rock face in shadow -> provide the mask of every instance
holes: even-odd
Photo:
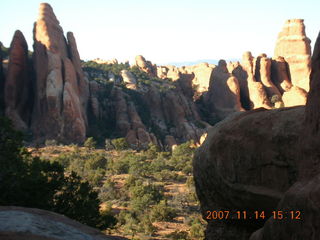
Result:
[[[310,39],[306,37],[305,29],[304,20],[300,19],[292,19],[286,21],[282,30],[279,34],[274,53],[274,57],[280,56],[284,58],[288,65],[292,84],[305,90],[309,92],[309,87],[310,61],[311,54]]]
[[[31,67],[28,58],[28,48],[27,43],[22,33],[18,29],[14,35],[10,48],[9,61],[8,68],[6,76],[6,81],[4,87],[5,97],[4,95],[5,109],[5,116],[11,119],[16,129],[24,131],[28,129],[30,123],[32,107],[32,85],[30,73]]]
[[[68,43],[63,34],[63,31],[50,5],[45,3],[40,5],[39,15],[34,27],[34,67],[36,75],[34,108],[32,126],[32,130],[37,138],[56,139],[63,142],[75,142],[79,143],[84,141],[86,134],[87,121],[86,114],[86,108],[88,96],[88,84],[84,78],[80,63],[80,59],[72,32],[68,34]]]
[[[282,221],[269,218],[264,227],[252,234],[250,240],[260,240],[291,239],[318,239],[320,234],[319,221],[320,203],[319,198],[320,194],[320,190],[319,186],[320,182],[319,160],[319,141],[320,137],[319,126],[320,120],[319,101],[320,97],[319,93],[320,87],[320,34],[316,42],[312,58],[312,69],[310,77],[310,90],[307,101],[304,121],[302,121],[303,127],[303,131],[299,139],[299,145],[297,151],[299,174],[299,179],[286,193],[277,206],[277,211],[289,212],[294,211],[293,220],[290,213],[288,218]]]
[[[226,119],[212,128],[209,132],[204,144],[198,149],[194,159],[194,176],[197,192],[201,205],[201,209],[204,219],[207,215],[207,211],[221,210],[238,211],[246,211],[248,215],[256,211],[264,211],[266,218],[258,220],[209,220],[206,232],[206,239],[241,239],[260,240],[317,239],[320,233],[319,223],[320,195],[319,145],[320,101],[320,37],[318,37],[312,59],[312,70],[310,80],[310,91],[306,107],[297,107],[274,110],[255,110],[235,115]],[[284,219],[274,219],[272,211],[283,211]],[[300,214],[301,219],[292,219],[290,211],[294,211],[295,218]]]
[[[127,238],[112,236],[108,236],[102,233],[98,230],[81,224],[62,215],[48,211],[33,208],[11,207],[0,207],[0,240],[21,240],[25,239],[32,240],[55,240],[59,239],[78,240],[82,239],[95,240],[119,240]]]
[[[301,123],[304,111],[303,107],[296,107],[291,109],[268,110],[258,109],[248,112],[240,113],[228,118],[214,126],[208,133],[206,140],[197,152],[194,161],[194,175],[197,193],[201,204],[201,210],[205,218],[207,211],[220,210],[228,210],[232,212],[241,211],[247,211],[248,215],[256,211],[264,211],[269,214],[274,210],[285,192],[296,180],[297,166],[296,149],[301,131]],[[259,228],[263,222],[255,220],[243,222],[239,220],[222,221],[208,220],[208,226],[206,232],[207,239],[232,239],[239,235],[244,236],[236,239],[248,239],[253,230]]]
[[[4,115],[4,80],[5,82],[4,76],[2,62],[3,61],[2,56],[2,44],[0,41],[0,116]]]

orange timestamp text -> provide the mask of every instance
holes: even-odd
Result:
[[[205,219],[208,220],[258,220],[262,220],[270,217],[276,220],[281,220],[285,219],[292,220],[302,220],[301,211],[294,210],[288,211],[282,211],[278,210],[274,211],[271,211],[271,216],[269,213],[268,215],[263,211],[224,211],[221,210],[217,211],[206,211]]]

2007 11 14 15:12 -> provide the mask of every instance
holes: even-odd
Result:
[[[258,220],[265,219],[271,217],[276,220],[288,219],[289,220],[301,220],[301,211],[283,211],[279,210],[271,212],[271,215],[267,216],[265,212],[266,211],[235,211],[233,212],[225,210],[224,211],[220,210],[218,211],[206,211],[206,216],[204,217],[208,220],[221,220],[225,219],[242,220]]]

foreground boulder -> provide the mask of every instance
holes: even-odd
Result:
[[[196,153],[194,161],[194,175],[197,193],[201,204],[201,210],[205,218],[207,211],[229,210],[234,213],[238,211],[246,211],[248,215],[261,210],[270,213],[274,210],[286,191],[297,179],[297,168],[296,149],[301,131],[301,125],[304,115],[304,107],[296,107],[291,109],[266,110],[260,109],[234,115],[219,123],[209,131],[206,140]],[[240,233],[243,237],[238,239],[248,239],[252,231],[260,227],[262,223],[254,219],[245,223],[237,219],[233,221],[214,220],[208,221],[207,231],[206,235],[207,239],[235,239]]]
[[[0,207],[0,240],[21,240],[25,239],[32,240],[55,240],[59,239],[78,240],[109,240],[126,239],[118,237],[107,236],[95,229],[81,224],[62,215],[47,211],[38,209],[17,207]]]
[[[303,131],[299,139],[299,146],[296,150],[299,170],[299,181],[294,184],[286,193],[277,206],[277,211],[289,212],[294,210],[295,216],[292,220],[290,215],[287,219],[281,220],[271,218],[265,223],[264,227],[252,234],[250,240],[308,239],[312,240],[319,239],[320,233],[320,203],[319,199],[320,193],[320,149],[319,141],[320,137],[320,131],[319,127],[320,121],[320,107],[319,103],[320,95],[320,34],[316,42],[312,59],[312,69],[310,77],[310,91],[308,97],[305,114],[305,119],[303,122]]]

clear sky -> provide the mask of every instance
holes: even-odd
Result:
[[[160,64],[171,62],[192,61],[203,59],[228,59],[241,58],[243,52],[249,50],[255,55],[262,53],[272,57],[277,35],[286,19],[295,18],[305,19],[307,36],[312,40],[312,47],[320,28],[320,0],[270,0],[266,1],[252,0],[124,0],[48,0],[65,32],[72,31],[76,38],[81,58],[86,60],[96,58],[109,59],[116,58],[121,61],[128,60],[132,61],[136,55],[142,55],[153,62]],[[0,40],[5,46],[9,46],[15,29],[22,30],[32,51],[32,34],[33,24],[37,19],[39,4],[44,1],[32,0],[1,0],[0,5]]]

